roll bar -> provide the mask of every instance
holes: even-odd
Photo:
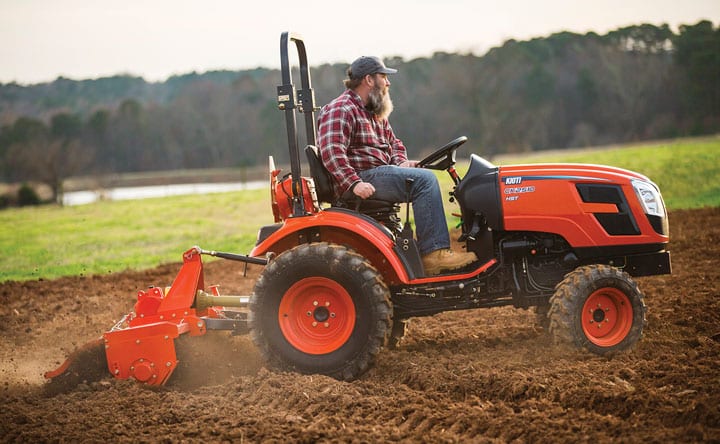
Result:
[[[307,141],[306,145],[316,145],[316,126],[314,113],[316,109],[314,92],[311,86],[311,81],[305,46],[301,36],[290,32],[282,32],[280,43],[282,85],[277,87],[278,108],[285,113],[292,180],[292,198],[293,216],[301,216],[305,214],[303,203],[301,180],[300,151],[298,143],[297,126],[295,109],[304,114]],[[301,80],[301,89],[297,90],[292,82],[292,77],[288,51],[290,42],[294,42],[297,49],[299,61],[299,69]]]

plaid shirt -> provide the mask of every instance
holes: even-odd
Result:
[[[354,185],[361,180],[357,172],[383,165],[398,165],[407,160],[406,149],[401,140],[396,138],[387,119],[377,119],[371,112],[367,111],[360,96],[352,90],[348,89],[337,98],[322,108],[318,120],[318,146],[322,162],[335,180],[335,194],[339,197]]]

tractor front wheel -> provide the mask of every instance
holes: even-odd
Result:
[[[249,324],[253,340],[268,363],[275,368],[323,374],[344,380],[355,379],[370,368],[381,348],[385,345],[392,326],[389,292],[379,273],[366,259],[342,246],[325,243],[302,244],[280,255],[267,265],[257,282],[250,303]]]
[[[610,355],[628,350],[634,346],[640,338],[646,321],[645,317],[646,309],[643,295],[636,284],[628,274],[614,267],[603,265],[592,265],[578,268],[567,274],[564,280],[558,285],[552,298],[549,316],[550,323],[549,330],[556,343],[586,349],[598,355]]]

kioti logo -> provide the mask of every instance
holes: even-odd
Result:
[[[522,180],[522,177],[505,177],[504,180],[505,185],[516,185],[521,184]]]

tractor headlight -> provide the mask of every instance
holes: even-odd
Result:
[[[655,185],[649,182],[637,180],[633,180],[632,184],[638,198],[646,214],[665,218],[665,209],[663,201],[659,191]]]

